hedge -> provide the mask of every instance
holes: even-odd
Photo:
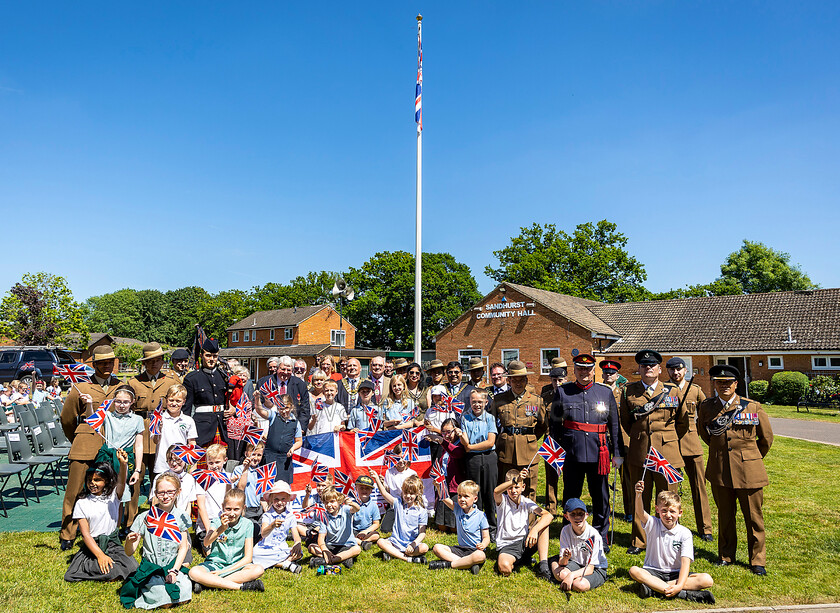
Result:
[[[809,386],[809,379],[804,373],[793,371],[783,371],[773,375],[769,386],[768,397],[774,404],[791,406],[797,404],[801,397],[805,395]]]
[[[748,394],[749,398],[761,403],[766,401],[768,388],[770,384],[767,380],[754,380],[749,382],[748,389]]]

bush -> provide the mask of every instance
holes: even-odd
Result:
[[[748,386],[748,394],[749,398],[761,403],[765,402],[769,385],[769,382],[765,380],[752,380]]]
[[[810,388],[811,396],[816,399],[828,399],[840,393],[840,381],[834,377],[823,375],[816,375],[810,381]]]
[[[783,371],[773,375],[769,386],[768,397],[774,404],[783,405],[796,405],[800,398],[805,395],[809,387],[809,382],[808,378],[804,373],[792,371]]]

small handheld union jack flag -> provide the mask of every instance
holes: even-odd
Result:
[[[538,451],[538,454],[558,473],[562,472],[565,460],[565,452],[553,438],[547,435],[542,445]]]
[[[447,477],[445,469],[440,457],[433,465],[430,470],[429,475],[433,480],[434,486],[439,498],[442,499],[446,496],[447,491],[446,484]]]
[[[249,422],[243,432],[243,440],[255,446],[260,443],[264,435],[264,430]]]
[[[206,450],[198,446],[192,445],[175,445],[172,452],[181,460],[187,464],[191,465],[196,463],[206,454]]]
[[[64,366],[54,365],[53,372],[54,375],[63,377],[68,380],[73,384],[82,382],[89,383],[91,382],[91,378],[87,371],[87,367],[83,364],[72,364]]]
[[[162,398],[157,407],[153,412],[150,418],[149,431],[151,435],[161,435],[162,427]]]
[[[419,461],[419,445],[418,436],[410,430],[403,430],[402,451],[402,456],[408,463]]]
[[[149,511],[145,522],[148,531],[158,537],[179,543],[182,541],[182,533],[180,528],[177,523],[175,516],[156,507],[152,506]]]
[[[644,469],[653,471],[661,474],[665,477],[668,484],[678,483],[684,480],[682,476],[654,447],[651,447],[645,460]]]
[[[368,422],[370,430],[375,432],[378,428],[379,420],[379,414],[378,410],[376,406],[365,406],[364,408],[365,416]]]
[[[269,464],[253,469],[256,476],[255,493],[259,498],[266,492],[270,490],[273,485],[276,478],[276,462],[272,462]]]
[[[442,399],[442,404],[446,409],[447,412],[453,412],[458,415],[462,415],[464,408],[464,403],[459,401],[454,397],[448,395],[444,395]]]
[[[232,484],[231,479],[221,471],[201,470],[196,470],[192,474],[196,481],[202,488],[206,490],[214,484],[218,482],[225,484]]]
[[[279,390],[275,385],[273,377],[269,377],[260,387],[259,390],[263,399],[268,401],[271,405],[275,404],[276,400],[279,395]]]
[[[252,407],[252,404],[250,400],[247,395],[243,393],[240,397],[235,406],[236,412],[236,417],[241,418],[245,417]]]
[[[325,466],[316,461],[312,463],[310,481],[317,483],[323,483],[329,475],[329,469]]]
[[[95,432],[101,434],[101,429],[104,424],[106,416],[107,408],[100,407],[98,410],[84,420]]]
[[[334,479],[335,489],[340,493],[349,496],[351,495],[356,497],[355,486],[351,476],[338,470],[334,470]]]
[[[318,522],[323,523],[327,522],[327,514],[326,510],[324,506],[320,504],[315,504],[310,507],[306,510],[308,515]]]
[[[397,453],[393,450],[390,449],[384,452],[383,458],[384,464],[387,468],[395,467],[402,457]]]
[[[322,398],[317,398],[315,402],[315,409],[319,411],[323,410],[325,406]]]
[[[31,361],[24,363],[20,368],[21,371],[24,371],[35,370],[35,365],[34,361]]]

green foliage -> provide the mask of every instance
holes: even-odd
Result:
[[[595,224],[591,222],[578,225],[572,236],[550,224],[522,227],[519,236],[511,238],[511,245],[493,253],[500,263],[499,268],[485,267],[485,273],[498,282],[511,282],[574,296],[612,303],[646,299],[650,295],[642,285],[647,276],[643,265],[625,251],[628,239],[618,231],[616,224],[603,220]]]
[[[743,245],[739,251],[731,253],[721,267],[721,276],[718,281],[728,282],[740,288],[741,292],[746,294],[782,291],[814,289],[818,288],[800,268],[789,264],[790,255],[773,249],[761,243],[744,240]]]
[[[110,293],[89,298],[85,303],[86,311],[86,322],[89,330],[98,333],[106,333],[110,335],[147,340],[140,315],[140,300],[136,290],[126,288]]]
[[[287,285],[275,283],[268,283],[264,286],[254,288],[252,298],[253,310],[257,311],[290,308],[297,306],[319,305],[332,303],[331,290],[339,273],[324,271],[319,272],[310,272],[305,276],[298,276]]]
[[[172,328],[172,335],[168,341],[169,345],[182,347],[191,345],[195,335],[195,324],[199,322],[199,312],[203,304],[207,302],[211,296],[207,291],[202,288],[194,286],[191,286],[169,291],[165,295],[169,303],[170,321]]]
[[[414,255],[403,251],[377,253],[359,269],[351,268],[345,278],[356,291],[356,298],[347,304],[343,314],[357,327],[357,343],[373,347],[389,347],[394,350],[412,349],[414,341]],[[421,323],[423,333],[422,346],[432,347],[434,335],[480,299],[476,282],[467,266],[458,262],[449,253],[424,253],[422,257],[422,274],[423,296]]]
[[[840,394],[840,381],[836,377],[824,375],[816,375],[810,379],[809,388],[809,394],[814,398],[823,398],[827,399],[835,395]]]
[[[75,301],[65,278],[44,272],[25,274],[19,283],[9,290],[0,304],[0,333],[25,344],[68,344],[72,333],[78,333],[87,338],[87,329],[83,316],[82,306]]]
[[[118,343],[113,347],[114,353],[122,364],[133,365],[143,356],[142,345],[125,343]]]
[[[748,397],[758,402],[763,402],[765,401],[769,385],[769,382],[765,380],[753,380],[749,382],[748,389]]]
[[[767,397],[775,404],[790,405],[795,405],[808,389],[809,385],[808,377],[803,373],[795,371],[783,371],[774,374],[771,379]]]
[[[199,306],[196,316],[208,337],[217,339],[222,347],[227,346],[227,339],[226,328],[254,312],[253,301],[252,297],[242,290],[227,290],[219,293],[209,298]]]

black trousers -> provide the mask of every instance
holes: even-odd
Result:
[[[593,507],[591,521],[593,528],[600,533],[604,543],[608,543],[609,521],[609,498],[608,475],[598,475],[598,462],[581,463],[571,459],[567,454],[563,469],[563,505],[569,498],[580,498],[583,490],[583,482],[586,477]]]
[[[497,484],[498,478],[498,461],[495,449],[483,452],[466,453],[464,457],[466,478],[474,481],[479,485],[480,489],[477,503],[479,508],[485,512],[490,528],[491,536],[496,534],[496,517],[493,491]]]

